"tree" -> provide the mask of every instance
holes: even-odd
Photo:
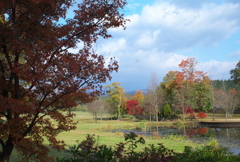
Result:
[[[126,108],[127,113],[134,116],[141,115],[143,111],[143,108],[141,108],[139,102],[138,102],[134,100],[129,100],[131,101],[127,101],[127,106],[126,104],[127,110]]]
[[[121,106],[123,102],[122,103],[125,94],[124,91],[124,90],[120,85],[120,83],[116,82],[115,82],[110,85],[105,86],[105,88],[106,88],[108,92],[106,93],[109,95],[109,99],[106,101],[110,103],[109,104],[113,105],[114,108],[116,113],[117,113],[117,118],[120,119],[121,113],[121,107],[124,107],[122,106]]]
[[[105,100],[100,98],[98,98],[98,99],[92,102],[86,104],[87,108],[89,112],[93,113],[94,119],[97,123],[97,114],[99,114],[101,119],[101,123],[102,122],[102,118],[103,114],[107,112],[106,108],[105,107]]]
[[[175,78],[176,80],[177,71],[169,71],[163,79],[163,82],[160,83],[160,85],[162,88],[164,92],[166,100],[167,100],[168,104],[170,104],[170,107],[174,107],[174,99],[176,87],[176,82]]]
[[[115,112],[114,111],[114,105],[113,105],[107,101],[107,98],[105,104],[106,105],[104,105],[107,113],[111,115],[111,120],[112,120]]]
[[[185,106],[190,106],[195,109],[199,110],[203,110],[206,111],[210,109],[212,105],[212,99],[210,81],[209,77],[202,71],[197,71],[195,68],[197,64],[197,63],[194,58],[189,58],[185,60],[182,60],[179,66],[181,70],[182,71],[175,71],[177,72],[170,71],[166,76],[162,85],[165,91],[167,97],[171,97],[171,100],[176,99],[177,99],[178,103],[178,106],[180,103],[180,107]],[[184,101],[179,101],[182,100]]]
[[[159,120],[160,105],[161,107],[164,103],[163,88],[162,90],[161,86],[158,86],[158,80],[156,75],[155,72],[152,76],[150,81],[148,85],[148,93],[146,98],[146,102],[148,102],[144,104],[150,108],[146,108],[151,112],[154,112],[157,123]]]
[[[231,78],[234,82],[236,84],[240,85],[240,61],[238,61],[238,62],[235,69],[233,69],[230,71],[231,77]]]
[[[172,115],[172,111],[169,105],[170,104],[166,104],[163,108],[163,115],[164,117],[168,117]]]
[[[209,110],[211,107],[211,91],[210,80],[208,76],[202,71],[198,71],[194,68],[197,64],[197,63],[194,58],[189,58],[187,59],[182,61],[179,65],[182,71],[181,73],[181,77],[183,74],[184,86],[188,89],[187,94],[186,101],[188,104],[189,105],[195,109],[202,110]],[[181,82],[183,81],[179,82],[182,84]]]
[[[155,114],[154,107],[151,103],[151,99],[152,101],[151,96],[152,95],[147,94],[146,96],[145,94],[145,98],[143,104],[144,114],[150,115],[149,116],[149,120],[152,121],[152,115]]]
[[[226,121],[229,117],[232,117],[234,111],[238,105],[239,103],[239,92],[236,91],[236,89],[232,89],[228,91],[224,90],[224,88],[222,89],[215,89],[214,92],[214,105],[217,107],[222,108],[225,112],[226,116],[225,114]]]
[[[207,114],[205,112],[199,111],[197,115],[197,117],[201,119],[202,121],[202,119],[207,117]]]
[[[114,58],[111,58],[109,63],[106,63],[104,56],[96,53],[92,48],[92,44],[96,42],[99,37],[108,38],[112,36],[107,32],[109,28],[124,26],[126,21],[123,16],[119,11],[126,4],[125,0],[83,0],[73,12],[74,17],[66,17],[70,7],[79,1],[71,0],[14,0],[10,1],[4,0],[0,0],[0,71],[0,130],[0,161],[9,161],[9,158],[14,148],[27,159],[31,159],[36,158],[40,161],[52,161],[52,159],[48,159],[48,154],[49,148],[43,145],[44,139],[47,139],[52,147],[58,150],[64,148],[64,143],[55,138],[60,132],[74,129],[77,126],[73,119],[74,115],[69,109],[77,105],[77,102],[83,104],[91,101],[102,93],[102,84],[111,78],[110,73],[118,70],[118,65]],[[73,48],[80,48],[78,52],[74,52]],[[83,46],[78,47],[79,43]],[[69,111],[64,114],[63,111]]]
[[[240,91],[240,86],[239,84],[235,84],[234,80],[233,80],[227,79],[229,80],[211,80],[212,88],[215,89],[221,89],[223,84],[226,90],[234,89],[234,88],[238,91]]]
[[[184,120],[185,118],[185,113],[186,109],[190,106],[194,109],[202,111],[206,111],[212,108],[212,94],[209,77],[202,71],[197,71],[195,67],[196,67],[197,63],[194,58],[189,58],[185,60],[182,60],[180,64],[179,65],[179,69],[180,67],[181,71],[169,71],[164,78],[162,83],[160,85],[163,89],[164,95],[166,99],[166,100],[175,111],[176,114],[177,108],[179,108],[182,110],[183,115],[182,116]]]
[[[142,90],[138,90],[138,92],[137,90],[132,98],[132,100],[134,100],[138,102],[139,102],[140,105],[142,105],[144,98],[144,94],[143,96]]]

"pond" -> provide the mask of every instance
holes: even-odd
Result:
[[[141,128],[129,129],[117,129],[112,132],[122,132],[125,134],[129,134],[127,133],[133,132],[140,135],[148,137],[152,136],[167,137],[174,135],[181,137],[182,136],[191,140],[195,142],[202,143],[208,142],[211,138],[216,139],[217,139],[220,145],[226,147],[232,152],[236,154],[240,153],[240,128],[215,128],[211,127],[211,128],[204,126],[205,127],[197,125],[199,126],[186,126],[182,127],[172,126],[157,126],[159,127],[154,126]]]

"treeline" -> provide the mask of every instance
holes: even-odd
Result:
[[[233,80],[227,79],[229,80],[213,80],[212,79],[211,84],[214,89],[221,89],[225,88],[225,90],[229,90],[228,91],[235,88],[237,91],[240,91],[240,88],[238,84],[234,83],[234,80]]]
[[[183,120],[196,118],[198,113],[202,114],[213,110],[224,111],[226,114],[226,119],[231,118],[235,110],[239,109],[240,101],[239,103],[240,91],[238,81],[237,72],[231,71],[231,80],[211,80],[204,71],[197,71],[195,68],[197,64],[194,58],[189,58],[185,60],[182,60],[179,65],[180,71],[169,71],[164,77],[162,82],[158,82],[157,76],[153,74],[147,88],[147,94],[143,94],[141,90],[136,91],[134,95],[130,95],[125,93],[123,88],[120,83],[116,82],[106,86],[107,94],[106,98],[101,98],[87,105],[88,110],[94,114],[99,114],[101,117],[103,113],[108,113],[118,119],[127,114],[131,115],[135,118],[157,121],[168,119],[182,118]],[[233,70],[238,71],[238,68]]]

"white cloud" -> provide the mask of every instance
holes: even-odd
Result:
[[[218,44],[222,40],[226,38],[231,34],[235,32],[239,28],[240,22],[240,5],[236,4],[228,3],[220,5],[213,4],[203,5],[203,7],[195,9],[182,8],[178,8],[177,6],[167,3],[157,3],[151,6],[147,4],[143,9],[140,15],[137,14],[127,17],[132,21],[127,24],[127,31],[118,31],[122,29],[116,29],[112,30],[114,36],[118,36],[121,35],[128,38],[128,43],[137,48],[147,47],[148,48],[157,48],[167,52],[177,50],[188,48],[199,45],[202,46],[213,46]]]
[[[197,67],[202,71],[207,72],[209,77],[214,80],[218,79],[222,79],[222,80],[226,79],[230,79],[230,70],[235,68],[237,61],[232,62],[228,61],[226,61],[222,62],[213,60],[208,62],[203,62],[199,63]]]
[[[157,73],[160,81],[165,76],[168,71],[173,70],[179,70],[178,65],[182,59],[188,58],[190,54],[187,56],[183,54],[178,54],[189,49],[194,49],[195,47],[208,48],[217,47],[220,42],[231,36],[232,34],[240,29],[240,4],[236,3],[228,3],[214,4],[215,1],[201,1],[207,3],[199,3],[195,0],[194,3],[187,6],[181,6],[179,1],[172,0],[167,3],[156,3],[153,5],[148,5],[144,6],[141,13],[128,16],[128,18],[132,21],[127,23],[127,28],[124,32],[122,29],[111,29],[111,31],[113,38],[106,41],[101,41],[98,45],[98,52],[103,53],[107,53],[116,57],[120,66],[119,73],[113,75],[113,79],[120,82],[130,90],[135,90],[139,87],[145,88],[153,72]],[[213,79],[229,79],[229,71],[235,67],[236,63],[226,60],[219,60],[222,58],[217,56],[214,60],[203,62],[200,60],[196,60],[199,62],[198,69],[209,73],[209,76]],[[200,58],[208,58],[209,56],[199,51],[202,54]],[[240,57],[240,53],[238,50],[235,54]],[[197,56],[191,55],[190,57],[199,57]],[[175,3],[169,4],[174,1]],[[185,1],[186,3],[191,1]]]

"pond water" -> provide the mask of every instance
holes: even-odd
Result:
[[[116,132],[122,132],[126,134],[133,132],[140,135],[147,136],[158,136],[162,137],[172,135],[183,135],[184,137],[199,143],[204,143],[207,141],[212,138],[217,139],[220,145],[226,147],[232,152],[236,154],[240,153],[240,128],[211,128],[199,126],[187,126],[183,127],[171,126],[165,126],[159,127],[154,126],[150,127],[131,129],[118,129],[113,131]]]

